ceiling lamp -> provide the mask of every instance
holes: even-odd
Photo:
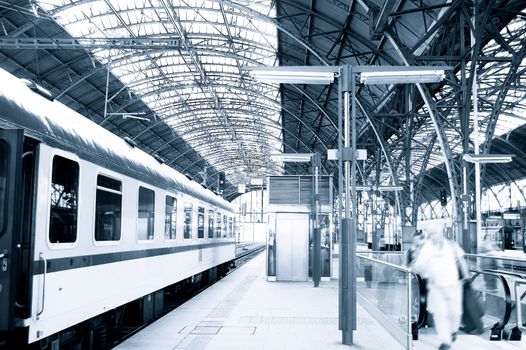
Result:
[[[275,160],[273,161],[288,162],[310,162],[312,158],[313,154],[314,153],[272,153],[274,154],[270,154],[270,159]]]
[[[244,68],[256,81],[263,82],[277,83],[300,84],[317,84],[326,85],[332,83],[334,80],[335,71],[334,67],[301,66],[288,67],[284,66],[282,67],[250,67]]]
[[[364,84],[398,84],[421,83],[434,83],[442,81],[445,77],[445,71],[442,69],[436,69],[412,67],[410,68],[390,70],[369,71],[365,71],[360,74],[360,82]]]
[[[512,158],[516,155],[512,154],[477,154],[479,155],[473,154],[463,154],[463,158],[466,162],[473,163],[508,163],[512,161]]]

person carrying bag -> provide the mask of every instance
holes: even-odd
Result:
[[[410,265],[409,269],[419,274],[428,281],[427,309],[432,314],[437,337],[440,345],[438,350],[448,350],[456,339],[461,320],[462,304],[462,286],[459,280],[458,271],[454,252],[451,246],[443,236],[441,227],[425,228],[426,238],[421,248],[417,251],[416,256]]]
[[[466,333],[473,334],[481,334],[484,330],[482,319],[484,311],[477,295],[471,284],[470,275],[464,256],[463,250],[454,242],[450,242],[451,247],[455,257],[459,278],[463,282],[462,291],[462,317],[461,322],[463,326],[461,329]]]

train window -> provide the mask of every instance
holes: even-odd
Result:
[[[222,213],[218,212],[216,214],[216,221],[215,232],[216,238],[221,238],[221,228],[222,230],[221,221],[221,214]]]
[[[198,207],[198,238],[200,239],[204,238],[204,208],[200,207]]]
[[[227,223],[227,216],[225,215],[223,215],[223,222],[222,237],[225,238],[227,237],[227,232],[228,228]]]
[[[95,226],[95,241],[119,241],[121,236],[122,194],[122,185],[121,181],[113,179],[103,175],[98,175],[97,180],[96,205]]]
[[[214,212],[213,210],[209,210],[208,219],[208,238],[214,238]]]
[[[7,198],[6,194],[7,186],[7,167],[9,154],[8,150],[8,145],[4,141],[0,140],[0,235],[4,229],[6,204]]]
[[[53,158],[50,203],[49,239],[51,243],[71,243],[76,241],[77,237],[78,201],[79,171],[79,163],[60,156],[56,156]]]
[[[137,234],[139,240],[152,240],[154,236],[154,223],[155,201],[155,194],[153,190],[147,189],[143,187],[139,187],[138,210],[138,219]]]
[[[166,196],[165,219],[165,239],[172,240],[176,239],[176,235],[177,213],[177,202],[176,198],[170,196]]]
[[[231,216],[228,220],[229,228],[229,237],[232,238],[233,236],[233,225],[232,218]]]
[[[185,202],[184,205],[185,220],[184,221],[184,239],[188,239],[191,238],[192,218],[193,203]]]

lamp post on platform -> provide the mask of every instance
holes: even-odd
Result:
[[[345,65],[339,66],[250,67],[245,68],[256,80],[277,83],[310,84],[330,84],[338,76],[338,173],[339,201],[338,206],[340,237],[340,245],[339,264],[340,268],[339,291],[339,328],[342,332],[342,344],[353,345],[353,331],[357,329],[356,320],[356,262],[357,187],[356,182],[358,154],[357,149],[356,112],[356,77],[360,76],[360,82],[364,84],[392,84],[440,82],[445,76],[444,70],[451,67],[436,67],[422,66],[418,67],[396,66],[360,66]]]

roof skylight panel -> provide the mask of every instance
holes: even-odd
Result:
[[[186,62],[176,51],[169,59],[165,57],[159,58],[154,51],[147,53],[130,55],[128,51],[112,50],[93,50],[102,62],[109,61],[113,72],[132,87],[137,94],[144,94],[143,101],[151,103],[152,109],[165,110],[171,102],[182,110],[209,109],[209,113],[198,113],[205,118],[213,120],[224,127],[222,118],[214,108],[218,107],[212,102],[213,95],[211,89],[195,86],[196,82],[202,83],[194,65],[186,57]],[[226,39],[228,32],[218,3],[206,1],[190,1],[193,5],[200,8],[188,8],[188,1],[171,1],[192,46],[200,49],[199,58],[210,79],[220,85],[229,85],[252,89],[279,96],[277,85],[274,90],[262,89],[248,81],[233,80],[239,73],[238,63]],[[70,25],[72,34],[81,36],[112,37],[146,36],[175,33],[174,26],[180,23],[170,23],[163,9],[153,9],[141,0],[131,0],[112,1],[112,6],[119,12],[120,18],[110,9],[104,1],[90,1],[70,8],[72,12],[62,11],[62,24]],[[226,20],[234,39],[234,51],[241,65],[254,64],[254,60],[267,64],[275,64],[275,30],[258,20],[258,28],[243,15],[238,16],[238,10],[231,8],[225,3]],[[216,88],[215,93],[219,99],[240,100],[237,106],[243,106],[250,97],[241,92],[236,95],[225,88]],[[232,113],[233,123],[240,122],[248,116]],[[50,0],[57,5],[45,5],[51,10],[65,3]],[[279,113],[272,112],[268,117],[279,120]],[[251,28],[240,28],[240,22]],[[160,79],[169,78],[166,83],[161,83]],[[264,99],[259,105],[269,104]],[[255,38],[261,40],[261,44],[254,42]],[[194,84],[189,90],[185,84]],[[266,48],[270,41],[274,47]],[[143,79],[152,78],[150,84]],[[155,63],[147,62],[153,57]],[[173,89],[167,90],[171,84]],[[270,34],[262,35],[257,32]],[[202,7],[214,9],[213,11]],[[243,130],[239,130],[240,136]]]

